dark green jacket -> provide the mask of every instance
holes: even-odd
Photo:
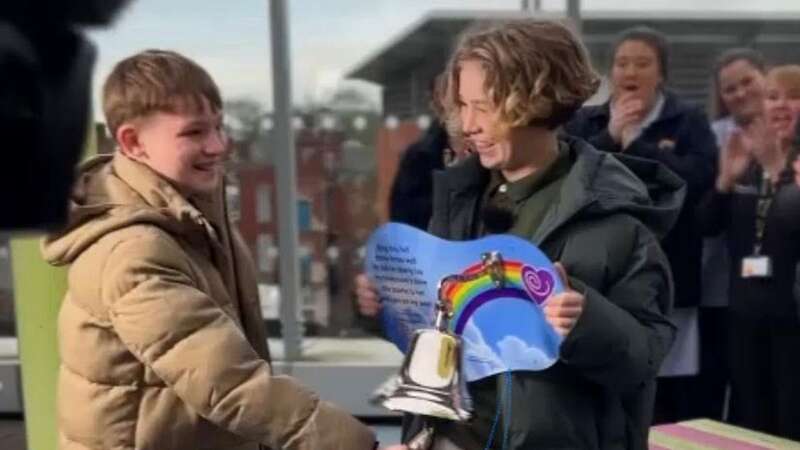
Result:
[[[561,261],[570,275],[572,287],[586,294],[585,309],[575,327],[562,344],[560,362],[541,372],[515,372],[512,377],[512,411],[510,415],[510,449],[645,449],[652,412],[657,371],[674,338],[674,327],[665,317],[671,308],[673,289],[669,266],[657,240],[675,223],[684,196],[685,186],[676,175],[657,162],[599,152],[582,140],[567,138],[572,164],[562,186],[557,206],[551,209],[534,236],[524,236],[537,245],[554,261]],[[474,157],[459,165],[437,174],[434,181],[434,207],[430,230],[435,235],[452,240],[473,239],[481,196],[489,175]],[[493,380],[471,383],[469,389],[476,403],[475,418],[467,430],[443,430],[467,450],[483,449],[495,411],[498,376]],[[409,436],[419,425],[419,418],[406,425]],[[632,171],[653,182],[646,187]],[[499,439],[495,439],[495,448],[500,448]],[[488,392],[490,400],[481,404]]]
[[[664,91],[665,103],[660,115],[624,150],[614,142],[607,129],[610,119],[610,107],[608,102],[602,105],[587,106],[578,111],[575,116],[564,128],[568,134],[582,138],[600,150],[659,161],[674,172],[686,182],[687,190],[684,206],[675,225],[661,242],[670,262],[675,284],[675,307],[696,307],[701,301],[701,283],[702,239],[699,226],[695,218],[695,210],[703,194],[712,188],[716,177],[717,157],[716,141],[704,112],[700,109],[683,101],[675,93]]]

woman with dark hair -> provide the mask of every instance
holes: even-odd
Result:
[[[623,32],[612,47],[610,73],[611,97],[605,104],[582,108],[565,128],[566,133],[585,139],[600,150],[660,161],[670,168],[687,183],[687,194],[678,222],[661,242],[669,259],[675,283],[675,309],[670,317],[678,326],[678,337],[661,370],[655,413],[655,422],[675,421],[695,416],[694,405],[689,385],[699,370],[699,349],[697,309],[700,299],[700,270],[702,239],[693,213],[700,196],[713,185],[716,153],[715,141],[704,113],[688,105],[665,87],[669,69],[669,52],[666,38],[661,33],[646,27],[636,27]],[[650,181],[645,174],[644,182]]]
[[[774,67],[767,74],[763,119],[758,119],[746,130],[733,132],[721,156],[715,189],[707,194],[698,211],[705,233],[712,234],[727,230],[727,241],[732,263],[730,271],[730,346],[729,351],[732,390],[730,419],[734,424],[800,440],[800,361],[796,354],[800,344],[800,322],[793,295],[795,272],[800,256],[800,192],[787,173],[787,161],[800,113],[800,65]]]
[[[746,48],[732,48],[719,55],[715,63],[712,80],[711,105],[713,122],[712,127],[716,130],[723,123],[731,123],[726,128],[732,125],[742,126],[750,123],[754,118],[759,117],[763,108],[764,78],[767,68],[763,55],[754,49]]]
[[[727,249],[727,238],[723,232],[721,235],[704,239],[702,270],[702,294],[699,315],[701,345],[701,367],[695,394],[701,416],[725,421],[728,413],[725,407],[725,394],[729,381],[729,371],[727,353],[728,344],[727,340],[728,326],[727,315],[730,259]],[[747,128],[762,116],[766,65],[763,57],[758,51],[747,48],[733,48],[722,53],[717,59],[712,76],[710,104],[714,120],[711,125],[719,148],[723,153],[731,135]]]

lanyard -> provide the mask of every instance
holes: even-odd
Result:
[[[766,220],[775,194],[775,190],[769,176],[762,170],[756,209],[755,230],[754,255],[760,257],[763,244],[763,240],[766,226]]]

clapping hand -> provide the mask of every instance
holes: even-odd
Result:
[[[730,192],[733,185],[742,175],[752,161],[752,149],[753,143],[752,138],[748,136],[742,131],[736,130],[731,134],[724,147],[719,154],[719,167],[718,176],[716,184],[717,190],[721,192]]]

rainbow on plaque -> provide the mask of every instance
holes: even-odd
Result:
[[[449,284],[445,289],[445,296],[451,303],[452,316],[447,329],[463,338],[463,368],[465,380],[472,381],[509,370],[543,370],[557,362],[561,338],[546,321],[541,307],[550,296],[563,291],[563,287],[552,264],[543,252],[529,242],[511,235],[494,235],[471,241],[447,241],[406,225],[389,223],[375,231],[367,244],[366,271],[377,287],[384,306],[382,316],[385,333],[405,353],[413,331],[430,327],[439,281],[451,274],[474,275],[482,270],[481,255],[496,252],[502,256],[502,271],[505,282],[498,287],[487,274],[469,281]]]

